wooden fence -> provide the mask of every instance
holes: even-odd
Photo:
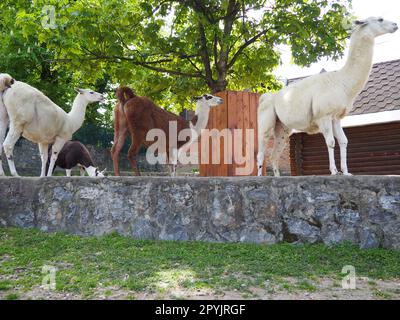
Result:
[[[225,129],[230,135],[227,140],[232,139],[233,149],[231,153],[224,154],[224,143],[231,143],[226,141],[226,137],[220,139],[220,145],[218,149],[212,147],[212,138],[203,136],[200,140],[200,147],[204,142],[201,140],[208,139],[209,144],[208,151],[208,157],[200,152],[200,159],[208,159],[208,163],[200,163],[200,176],[227,176],[250,175],[257,175],[256,159],[258,150],[257,145],[257,110],[259,95],[255,93],[245,92],[226,91],[216,94],[224,100],[224,104],[211,109],[208,125],[208,129],[216,129],[220,132]],[[220,163],[216,164],[212,164],[212,157],[217,151],[220,156]],[[246,129],[254,130],[247,132],[248,139],[246,141]],[[244,163],[236,161],[241,158],[245,161]],[[250,173],[244,168],[252,168]],[[247,154],[250,149],[252,154]],[[242,129],[241,133],[236,129]]]

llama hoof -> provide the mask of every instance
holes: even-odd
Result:
[[[346,172],[348,173],[343,173],[344,176],[353,176],[353,174]]]

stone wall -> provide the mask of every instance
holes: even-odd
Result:
[[[363,248],[383,247],[400,249],[400,177],[361,177],[342,177],[254,178],[168,178],[164,177],[112,178],[97,179],[93,178],[0,178],[0,226],[34,227],[48,232],[61,231],[79,235],[100,235],[115,232],[138,239],[219,241],[264,243],[269,244],[281,242],[320,243],[331,245],[349,241]]]

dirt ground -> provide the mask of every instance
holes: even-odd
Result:
[[[331,279],[324,279],[312,283],[313,288],[310,290],[301,290],[289,288],[284,288],[280,285],[276,284],[272,285],[266,284],[264,288],[257,287],[249,288],[243,291],[222,291],[214,292],[210,290],[198,290],[194,291],[179,287],[171,288],[167,288],[163,291],[155,293],[149,292],[139,292],[129,291],[117,288],[106,288],[100,287],[96,289],[94,294],[88,297],[83,296],[71,293],[48,290],[38,287],[26,292],[16,289],[11,292],[18,295],[18,299],[29,300],[78,300],[82,299],[109,300],[123,300],[127,299],[140,300],[168,299],[179,300],[244,300],[248,299],[255,300],[363,300],[374,300],[378,299],[393,300],[400,300],[400,279],[395,281],[385,281],[375,280],[371,281],[366,278],[358,278],[356,281],[356,289],[342,289],[341,284]],[[0,291],[0,299],[6,299],[11,291]],[[287,283],[295,282],[294,279],[286,278],[283,280]]]

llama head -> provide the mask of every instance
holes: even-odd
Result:
[[[81,98],[85,99],[88,103],[95,102],[100,102],[104,101],[104,96],[101,94],[92,90],[88,89],[76,89],[76,91]]]
[[[1,73],[0,76],[0,91],[2,91],[6,90],[6,89],[11,87],[12,83],[13,85],[15,81],[9,74]]]
[[[105,175],[106,169],[105,169],[102,171],[101,171],[96,167],[90,166],[84,169],[86,170],[86,171],[90,177],[105,177]]]
[[[95,173],[97,177],[105,177],[106,167],[103,171],[99,171],[97,167]]]
[[[356,26],[357,26],[356,30],[360,31],[363,34],[367,36],[377,37],[388,33],[393,33],[397,31],[398,27],[397,23],[390,21],[384,19],[379,17],[371,17],[365,20],[359,20],[355,21]]]
[[[204,106],[205,105],[209,107],[214,107],[223,104],[224,102],[222,98],[208,94],[204,94],[204,95],[197,97],[193,97],[193,101],[194,99],[197,103],[201,102]]]

